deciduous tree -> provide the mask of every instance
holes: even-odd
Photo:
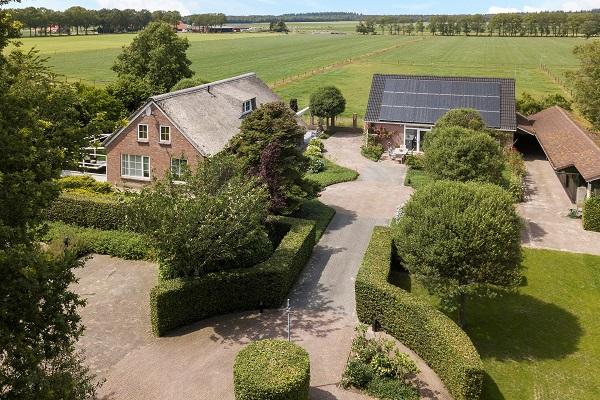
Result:
[[[327,118],[328,126],[331,119],[331,126],[335,126],[335,117],[345,111],[346,101],[339,89],[333,86],[328,86],[326,87],[322,87],[316,90],[310,97],[310,105],[311,113],[316,116],[322,118]]]
[[[521,263],[522,257],[520,239],[521,221],[513,206],[511,196],[497,185],[438,181],[419,189],[402,209],[401,216],[392,224],[396,246],[403,265],[432,292],[441,298],[446,309],[458,308],[459,323],[464,326],[465,318],[464,306],[466,295],[492,295],[497,292],[516,288],[521,282]]]
[[[578,70],[570,74],[575,90],[574,97],[579,110],[598,128],[600,128],[600,41],[596,40],[576,47],[574,51],[575,56],[579,59],[580,63]]]

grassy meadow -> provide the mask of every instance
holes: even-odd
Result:
[[[366,107],[372,74],[377,73],[393,73],[509,77],[516,78],[518,94],[526,90],[538,96],[566,90],[540,68],[540,63],[547,65],[554,74],[562,77],[565,72],[578,66],[571,52],[575,46],[585,42],[580,38],[523,38],[479,37],[447,37],[426,35],[400,36],[381,35],[365,36],[354,33],[355,22],[337,22],[333,23],[289,23],[292,33],[287,35],[264,32],[229,34],[181,34],[190,40],[191,46],[188,53],[197,76],[210,80],[215,80],[250,71],[256,72],[286,100],[293,97],[298,98],[301,107],[307,105],[310,93],[319,86],[333,84],[341,88],[349,103],[343,117],[349,118],[354,113],[362,116]],[[65,76],[70,80],[81,80],[92,84],[104,85],[116,78],[110,67],[123,46],[129,43],[135,35],[131,34],[22,38],[24,48],[35,48],[48,58],[56,73]]]

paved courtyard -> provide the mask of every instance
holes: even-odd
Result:
[[[86,351],[93,370],[107,380],[100,392],[100,399],[233,399],[232,370],[235,355],[246,343],[263,338],[285,338],[287,317],[282,310],[270,310],[264,313],[241,313],[209,319],[172,333],[169,337],[157,339],[150,334],[148,303],[148,294],[156,279],[156,267],[152,264],[127,262],[97,255],[87,263],[87,267],[80,272],[81,279],[78,291],[90,299],[82,318],[89,329],[80,344]],[[337,387],[349,352],[357,320],[355,312],[354,280],[374,226],[388,223],[397,208],[409,198],[412,189],[402,186],[406,167],[390,161],[375,163],[360,157],[361,136],[354,134],[338,134],[327,140],[328,157],[341,164],[358,170],[361,175],[358,180],[329,187],[322,194],[321,200],[336,209],[337,213],[316,248],[310,261],[290,295],[293,310],[292,339],[309,351],[311,358],[311,396],[312,400],[363,399],[367,397],[356,393],[344,391]],[[436,375],[421,362],[419,379],[423,398],[444,400],[450,397]]]
[[[548,161],[542,156],[531,156],[526,159],[527,176],[526,177],[527,197],[525,202],[519,205],[519,210],[526,222],[526,226],[522,239],[525,246],[536,248],[543,248],[574,252],[594,254],[600,255],[600,233],[585,231],[582,227],[581,219],[572,219],[567,216],[570,208],[574,207]]]

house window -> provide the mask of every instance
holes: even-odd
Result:
[[[148,125],[143,124],[139,124],[138,127],[138,133],[137,138],[138,136],[138,141],[142,141],[147,142],[148,140]]]
[[[243,114],[251,113],[250,112],[254,110],[255,99],[250,99],[252,100],[245,101],[243,104]]]
[[[122,154],[121,159],[121,176],[125,177],[136,178],[142,178],[140,179],[150,178],[150,158],[147,156],[136,155]]]
[[[181,180],[183,177],[187,169],[187,160],[185,159],[178,159],[172,158],[171,161],[171,173],[174,179],[177,180]]]
[[[408,150],[420,152],[424,151],[423,150],[423,145],[426,133],[430,131],[430,128],[416,127],[405,127],[404,134],[404,144]]]
[[[170,131],[170,126],[160,126],[160,134],[159,141],[162,143],[169,143],[171,142]]]

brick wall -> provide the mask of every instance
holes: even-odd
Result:
[[[124,154],[150,156],[150,178],[162,178],[170,168],[171,158],[182,158],[188,160],[188,165],[193,169],[202,158],[200,154],[188,140],[173,126],[165,115],[157,108],[153,106],[150,116],[144,112],[129,124],[125,131],[120,134],[107,148],[107,181],[120,186],[137,187],[147,184],[149,181],[121,178],[121,155]],[[171,144],[166,144],[159,143],[159,130],[161,126],[170,126]],[[148,142],[138,142],[137,137],[138,124],[148,124]]]
[[[379,123],[372,123],[372,130],[384,129],[392,135],[384,137],[379,137],[378,140],[384,147],[386,149],[399,147],[404,144],[404,125],[395,124]]]

